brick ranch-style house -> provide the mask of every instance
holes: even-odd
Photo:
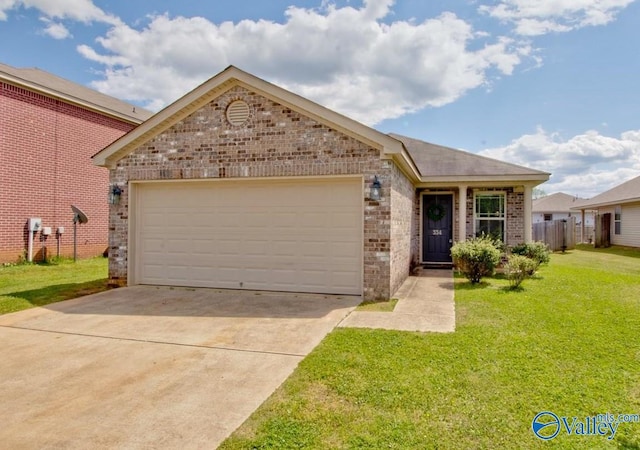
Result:
[[[511,245],[531,239],[531,189],[550,178],[546,173],[393,134],[387,135],[231,66],[196,88],[94,156],[94,164],[109,168],[111,184],[123,190],[120,202],[110,209],[110,251],[109,274],[111,283],[121,285],[145,284],[361,295],[366,300],[389,298],[409,275],[412,265],[451,263],[450,244],[483,232],[492,233]]]
[[[70,205],[75,205],[87,214],[89,221],[78,228],[77,254],[84,257],[102,254],[108,246],[108,210],[107,199],[109,183],[107,171],[92,164],[91,156],[147,119],[152,113],[38,69],[23,69],[0,64],[0,263],[11,263],[28,258],[29,218],[40,218],[42,228],[32,234],[32,260],[43,260],[43,242],[48,249],[48,256],[56,256],[59,243],[61,256],[70,256],[73,252],[73,213]],[[42,232],[51,230],[51,236]]]

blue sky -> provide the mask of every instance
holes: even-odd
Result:
[[[231,64],[386,132],[394,132],[552,172],[552,179],[541,187],[548,193],[561,191],[587,198],[640,174],[640,60],[636,44],[640,41],[640,0],[429,0],[303,0],[168,1],[164,0],[0,0],[0,62],[17,67],[36,67],[156,111]]]

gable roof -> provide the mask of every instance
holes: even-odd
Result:
[[[635,202],[640,202],[640,175],[596,196],[590,199],[582,201],[572,209],[592,209],[600,207]]]
[[[570,212],[571,208],[579,204],[583,200],[571,195],[559,192],[536,199],[532,200],[532,212]]]
[[[153,116],[142,124],[93,156],[94,164],[108,167],[135,150],[138,147],[183,119],[233,87],[240,86],[261,95],[371,146],[380,150],[389,157],[394,158],[408,175],[417,181],[419,174],[401,142],[385,134],[300,96],[243,71],[234,66],[230,66],[185,95]]]
[[[17,68],[0,63],[0,80],[16,86],[36,92],[49,97],[56,98],[75,105],[137,125],[153,115],[151,111],[141,108],[107,95],[36,68]]]
[[[230,66],[180,98],[93,156],[94,164],[110,168],[118,161],[230,89],[239,86],[256,93],[300,113],[381,151],[383,156],[394,160],[411,180],[416,183],[499,182],[531,182],[534,186],[549,179],[550,174],[462,151],[429,143],[395,134],[385,134],[307,99],[232,66]]]
[[[551,174],[467,152],[426,142],[396,134],[388,134],[392,137],[402,142],[415,163],[422,177],[431,181],[483,181],[489,179],[493,181],[535,181],[542,182],[547,180]]]

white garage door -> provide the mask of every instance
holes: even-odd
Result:
[[[134,284],[144,284],[346,294],[360,295],[362,288],[362,180],[333,178],[313,181],[237,181],[140,183],[135,186],[134,259]]]

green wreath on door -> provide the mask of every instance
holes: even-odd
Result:
[[[435,222],[436,222],[442,219],[446,214],[446,210],[444,206],[440,204],[434,203],[429,206],[427,210],[427,215],[429,219]]]

